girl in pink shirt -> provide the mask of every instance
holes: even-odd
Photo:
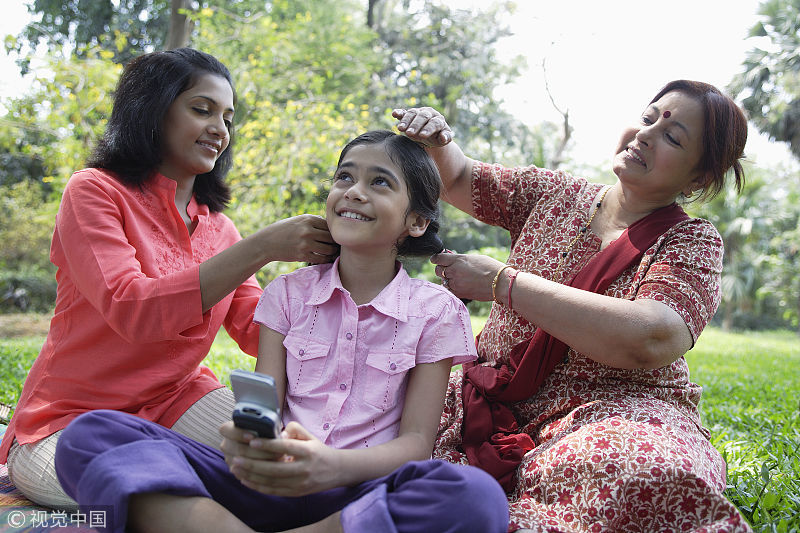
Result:
[[[235,94],[228,69],[210,55],[189,48],[143,55],[126,65],[116,90],[113,110],[105,133],[88,164],[89,168],[76,172],[67,183],[56,219],[50,258],[57,267],[58,296],[46,342],[29,373],[13,417],[0,446],[0,463],[7,461],[11,479],[28,498],[42,505],[70,509],[77,505],[63,493],[55,474],[53,458],[60,433],[75,416],[96,409],[116,409],[170,427],[200,441],[219,446],[218,426],[229,417],[234,397],[202,363],[222,325],[247,353],[256,356],[259,328],[252,324],[252,315],[262,291],[252,274],[272,260],[324,262],[335,250],[323,218],[306,215],[278,222],[242,239],[230,219],[221,212],[231,197],[224,178],[230,166]]]
[[[440,182],[437,169],[423,148],[404,136],[378,130],[357,137],[343,149],[327,201],[326,216],[331,234],[340,246],[340,255],[333,264],[311,266],[278,278],[269,285],[256,308],[255,321],[262,324],[256,370],[273,375],[284,406],[285,428],[280,439],[260,439],[226,421],[220,430],[224,437],[220,452],[133,416],[103,410],[81,416],[68,427],[57,450],[57,470],[62,484],[87,512],[102,508],[114,510],[113,530],[142,526],[167,531],[192,531],[201,526],[214,531],[282,530],[299,527],[299,531],[469,531],[506,532],[508,506],[499,485],[480,469],[430,460],[451,366],[477,358],[469,318],[464,304],[443,287],[408,277],[396,256],[428,256],[442,250],[437,223]]]

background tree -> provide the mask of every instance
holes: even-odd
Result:
[[[732,93],[741,97],[743,106],[749,114],[750,120],[763,132],[768,134],[771,139],[788,143],[791,151],[795,157],[800,158],[800,0],[767,0],[760,5],[759,12],[762,18],[750,31],[750,37],[760,38],[761,45],[754,48],[749,52],[744,63],[745,71],[734,78],[730,86]]]
[[[358,1],[310,0],[239,1],[206,3],[177,10],[189,20],[192,45],[216,55],[231,68],[237,87],[237,137],[234,147],[235,166],[229,177],[235,194],[229,213],[245,234],[270,221],[301,212],[322,212],[322,200],[339,151],[346,141],[366,129],[391,127],[390,109],[398,106],[424,104],[452,110],[456,116],[475,118],[474,125],[465,120],[458,138],[475,155],[493,159],[543,162],[549,146],[546,127],[531,130],[503,112],[491,97],[496,85],[516,75],[518,71],[497,61],[490,47],[473,44],[483,39],[490,44],[506,33],[500,21],[502,11],[496,8],[486,14],[452,10],[430,2],[398,5],[381,16],[393,27],[413,27],[413,31],[392,38],[390,43],[367,25],[366,5]],[[31,6],[42,18],[8,48],[22,51],[26,36],[35,36],[49,47],[51,55],[70,63],[60,43],[69,43],[77,62],[102,60],[111,79],[118,75],[120,63],[141,52],[166,46],[167,20],[175,20],[175,3],[141,0],[95,5],[94,17],[80,10],[80,0],[53,2],[38,0]],[[105,82],[84,81],[83,85],[52,84],[29,98],[41,109],[31,114],[22,100],[11,104],[16,111],[8,119],[22,129],[26,114],[36,123],[24,125],[49,139],[30,143],[36,152],[26,162],[41,162],[42,185],[49,181],[56,199],[66,178],[81,165],[104,125],[103,109],[86,100],[98,91],[107,95],[114,87]],[[453,210],[447,221],[458,250],[465,251],[490,244],[508,244],[505,232],[485,229]],[[63,120],[56,129],[46,125],[47,120]],[[261,275],[267,278],[277,273],[267,269]],[[74,108],[57,107],[73,101]]]
[[[34,0],[27,6],[35,21],[27,25],[17,40],[12,44],[11,49],[21,52],[25,47],[36,49],[40,44],[50,50],[60,50],[66,45],[74,47],[77,57],[85,57],[86,51],[98,47],[111,53],[116,63],[122,63],[144,52],[163,49],[169,33],[171,1],[167,0]],[[23,73],[27,72],[29,61],[27,55],[21,55],[19,63]]]

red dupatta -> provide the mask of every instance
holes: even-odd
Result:
[[[508,493],[513,489],[516,470],[526,452],[534,448],[535,444],[528,434],[522,433],[509,405],[530,397],[537,391],[545,379],[564,358],[569,348],[566,344],[538,328],[531,339],[521,342],[511,349],[509,364],[496,367],[465,364],[462,396],[464,405],[464,416],[462,424],[462,445],[470,464],[480,467],[495,477]],[[650,214],[631,225],[620,237],[593,257],[587,265],[568,282],[569,286],[601,294],[630,266],[639,261],[644,253],[663,233],[676,224],[689,218],[680,206],[673,203]]]

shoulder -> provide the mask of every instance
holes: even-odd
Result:
[[[84,188],[91,187],[110,188],[123,189],[127,187],[112,173],[104,169],[96,168],[86,168],[74,172],[67,182],[66,188]]]
[[[132,189],[116,178],[114,174],[103,169],[93,168],[86,168],[73,173],[67,182],[63,193],[62,204],[87,205],[104,205],[112,203],[118,205],[136,203],[142,195],[142,191]]]
[[[585,183],[587,181],[583,178],[577,177],[566,171],[562,170],[553,170],[532,165],[515,167],[506,167],[500,164],[493,164],[480,162],[476,162],[473,167],[473,177],[486,179],[490,178],[513,179],[536,182],[543,184],[551,183],[554,184],[561,184],[568,182],[576,181]]]
[[[724,246],[721,235],[712,223],[702,218],[691,218],[675,225],[664,233],[648,251],[643,258],[643,263],[654,261],[658,263],[667,263],[687,269],[711,269],[715,271],[721,270],[724,251]]]
[[[467,312],[466,307],[463,302],[447,289],[440,285],[424,280],[416,278],[409,278],[409,297],[410,309],[416,308],[420,314],[438,316],[445,312]]]
[[[673,240],[686,240],[692,242],[697,242],[698,240],[717,243],[718,246],[722,246],[722,238],[716,227],[708,220],[701,218],[691,218],[681,222],[672,227],[664,234],[663,238]]]
[[[323,278],[328,272],[333,264],[328,262],[327,264],[313,265],[299,268],[291,272],[279,275],[270,282],[270,286],[276,282],[290,290],[301,288],[306,292]]]

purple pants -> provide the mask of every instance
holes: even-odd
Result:
[[[133,494],[159,492],[176,495],[209,497],[224,506],[250,527],[257,530],[279,531],[316,522],[341,510],[341,522],[345,532],[425,532],[506,532],[509,518],[506,496],[497,482],[482,470],[433,460],[408,463],[386,476],[351,487],[343,487],[295,498],[268,496],[245,487],[230,472],[221,452],[156,424],[122,412],[100,410],[81,415],[68,426],[59,439],[55,460],[58,477],[65,491],[79,503],[83,514],[103,512],[107,516],[106,531],[124,532],[129,498]]]

